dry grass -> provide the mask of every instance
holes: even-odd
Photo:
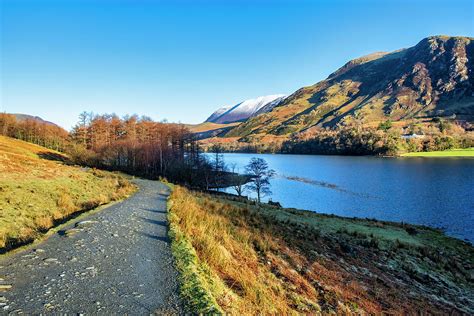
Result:
[[[62,162],[45,159],[51,157],[57,157],[61,154],[36,145],[5,137],[0,136],[0,248],[1,252],[32,240],[62,220],[74,214],[124,197],[133,192],[134,188],[131,184],[120,176],[111,173],[68,166]]]
[[[191,132],[196,133],[204,132],[209,131],[215,130],[223,128],[236,126],[240,124],[240,122],[238,122],[223,124],[208,122],[198,124],[194,125],[187,125]]]
[[[416,227],[416,235],[408,233],[405,226],[379,222],[348,219],[293,210],[288,210],[249,204],[192,192],[176,186],[170,198],[170,219],[173,248],[182,278],[182,292],[193,311],[206,313],[220,309],[230,314],[301,314],[328,313],[347,314],[414,313],[418,311],[446,312],[459,307],[469,312],[470,300],[464,303],[457,297],[473,288],[468,273],[454,267],[472,264],[473,248],[432,230]],[[438,251],[444,254],[449,253],[448,262],[436,263]],[[446,283],[456,285],[446,291]],[[426,273],[434,278],[423,281]],[[433,298],[435,293],[442,296],[440,300]],[[425,247],[435,244],[436,248]]]

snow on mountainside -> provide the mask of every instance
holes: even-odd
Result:
[[[247,100],[240,103],[234,106],[229,106],[223,107],[214,112],[205,122],[222,123],[229,123],[234,122],[243,121],[252,116],[258,112],[263,113],[268,111],[281,102],[286,96],[282,94],[273,95],[263,96],[252,99]],[[262,112],[259,110],[264,109],[265,107],[266,111]]]
[[[252,117],[256,116],[260,114],[269,112],[275,107],[282,103],[288,96],[289,95],[281,95],[283,96],[279,97],[263,106],[257,111],[253,114],[252,113]]]

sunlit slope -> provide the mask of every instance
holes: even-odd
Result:
[[[311,127],[331,127],[341,124],[367,124],[376,125],[384,120],[401,121],[437,116],[450,117],[470,121],[474,121],[474,78],[473,74],[474,54],[474,39],[467,37],[434,36],[422,40],[416,46],[389,53],[375,53],[349,62],[324,80],[314,85],[299,89],[271,111],[252,118],[227,133],[226,137],[246,137],[253,138],[259,135],[285,135],[306,130]]]
[[[0,252],[26,242],[30,241],[62,219],[82,210],[87,210],[110,201],[122,198],[133,191],[131,184],[120,176],[111,173],[65,165],[67,158],[61,154],[43,147],[7,137],[0,136]]]
[[[278,315],[307,314],[362,315],[436,313],[445,314],[454,311],[469,314],[474,313],[473,274],[474,247],[429,228],[411,225],[340,217],[253,203],[241,199],[197,193],[176,186],[170,197],[169,214],[172,247],[181,276],[181,292],[194,311],[206,314],[220,312],[239,315],[272,314]]]

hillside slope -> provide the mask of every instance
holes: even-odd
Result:
[[[424,39],[413,47],[388,53],[377,53],[352,60],[317,84],[299,89],[270,111],[253,117],[228,132],[226,137],[238,137],[262,135],[288,135],[295,132],[300,132],[312,127],[330,127],[355,123],[362,124],[375,124],[386,120],[399,121],[437,116],[448,116],[463,120],[474,121],[474,38],[464,37],[432,36]]]
[[[91,209],[105,203],[125,197],[133,191],[133,187],[129,182],[118,175],[97,170],[69,166],[63,163],[68,158],[57,152],[37,145],[6,137],[0,135],[0,253],[32,240],[62,220],[77,212]]]
[[[473,271],[474,249],[471,245],[446,236],[440,232],[426,227],[369,220],[346,218],[252,203],[243,199],[192,192],[176,186],[171,196],[169,216],[172,245],[183,285],[180,289],[194,312],[206,314],[220,312],[239,315],[270,314],[275,315],[318,314],[354,315],[469,314],[474,313],[474,294]]]

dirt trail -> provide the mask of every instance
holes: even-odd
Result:
[[[163,313],[172,314],[181,313],[182,307],[178,293],[177,273],[173,266],[173,260],[167,235],[166,200],[170,189],[157,181],[137,180],[136,182],[140,189],[134,196],[120,203],[111,206],[85,220],[73,223],[35,248],[21,252],[0,260],[0,314],[13,313],[36,313],[137,314]]]

